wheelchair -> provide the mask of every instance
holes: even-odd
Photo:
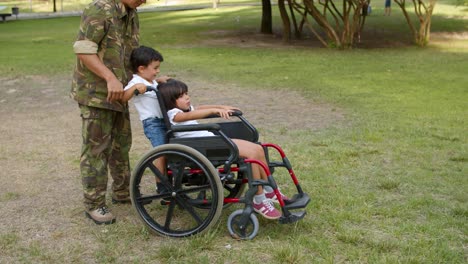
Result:
[[[289,161],[284,152],[278,145],[258,142],[259,134],[255,127],[247,121],[240,111],[234,112],[231,120],[215,122],[204,122],[197,125],[171,126],[165,107],[158,90],[149,86],[146,90],[156,92],[167,129],[166,144],[154,148],[141,157],[132,172],[130,183],[130,195],[133,207],[141,220],[151,232],[159,235],[178,238],[200,234],[208,230],[218,222],[223,209],[234,203],[244,204],[243,209],[236,210],[229,215],[227,225],[230,234],[234,239],[248,240],[253,239],[259,231],[259,222],[252,207],[253,199],[258,186],[272,186],[281,208],[282,215],[279,219],[279,223],[293,223],[305,217],[306,211],[296,210],[305,208],[310,200],[309,196],[303,191]],[[268,164],[252,159],[239,158],[237,147],[230,138],[242,139],[261,144],[265,152]],[[285,202],[281,197],[272,173],[279,168],[287,169],[297,192]],[[174,138],[174,132],[193,131],[208,130],[216,136],[191,138]],[[252,164],[259,164],[268,176],[268,180],[253,180],[252,175]],[[279,161],[270,161],[271,151],[276,151]],[[159,170],[155,160],[164,161],[164,170]],[[157,182],[164,187],[162,191],[156,189]]]

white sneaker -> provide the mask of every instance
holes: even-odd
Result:
[[[253,204],[253,208],[255,211],[256,212],[260,214],[264,217],[268,219],[272,219],[272,220],[280,218],[282,214],[281,213],[281,212],[276,209],[273,205],[271,201],[267,199],[264,199],[261,204],[256,204],[254,200]]]
[[[279,203],[279,201],[274,191],[272,192],[265,192],[265,197],[275,203]],[[283,201],[285,202],[290,199],[282,193],[281,192],[280,190],[280,195]]]

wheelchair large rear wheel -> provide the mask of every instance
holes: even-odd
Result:
[[[223,206],[223,187],[217,171],[208,159],[195,149],[179,144],[167,144],[155,148],[142,157],[133,171],[130,182],[130,193],[133,206],[140,218],[151,231],[161,235],[173,237],[184,237],[204,232],[214,225],[219,219]],[[158,169],[155,164],[155,160],[160,158],[165,160],[165,172]],[[162,190],[156,190],[156,180],[163,186]]]

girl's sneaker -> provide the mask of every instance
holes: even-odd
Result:
[[[268,219],[273,219],[271,220],[277,219],[281,217],[281,212],[276,209],[273,205],[271,201],[267,199],[265,199],[259,204],[255,204],[257,203],[253,202],[253,207],[254,211],[260,214],[264,217]]]
[[[266,198],[270,200],[275,203],[279,203],[278,199],[275,193],[276,192],[268,192],[270,193],[265,192],[265,194]],[[281,199],[282,197],[283,201],[285,201],[289,200],[289,198],[283,194],[282,194],[280,190]]]

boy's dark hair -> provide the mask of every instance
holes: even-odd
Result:
[[[176,100],[182,95],[188,92],[188,88],[186,84],[181,81],[180,81],[173,79],[169,79],[166,83],[162,83],[158,84],[158,89],[161,96],[164,102],[167,111],[168,111],[174,108],[177,108],[176,104]]]
[[[140,46],[140,47],[134,49],[131,54],[130,59],[131,68],[133,72],[133,73],[137,73],[139,65],[140,66],[148,66],[152,61],[156,61],[163,62],[163,56],[157,51],[152,48],[144,46]]]

